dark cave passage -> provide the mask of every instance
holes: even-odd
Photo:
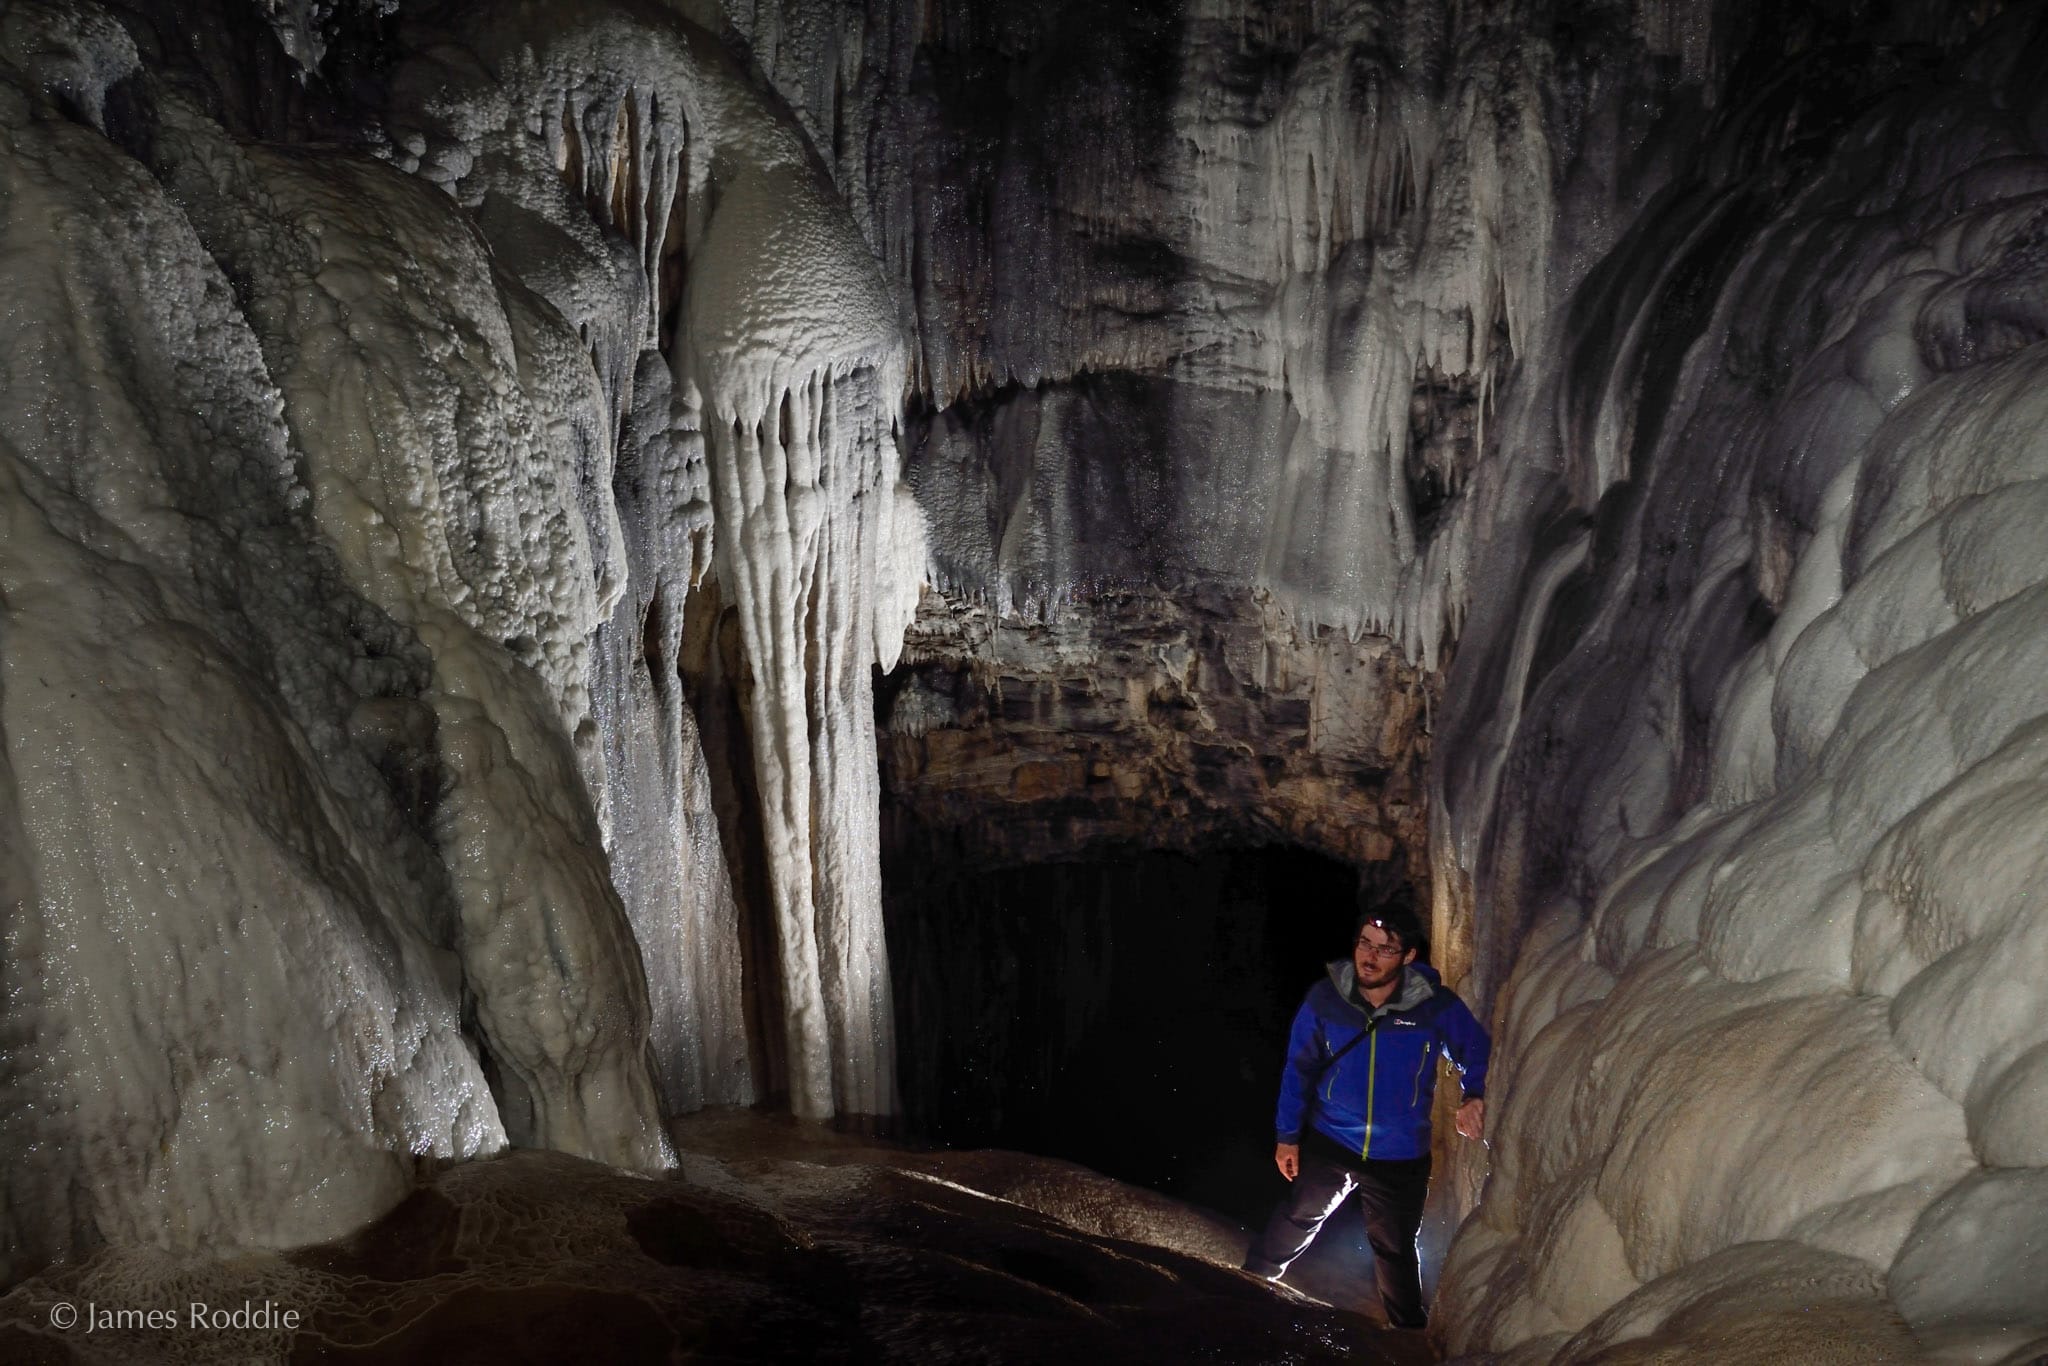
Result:
[[[1219,849],[1191,855],[1151,849],[1096,850],[1080,861],[1005,867],[985,867],[967,851],[899,848],[884,855],[884,897],[896,1000],[902,1102],[910,1137],[950,1147],[999,1147],[1070,1160],[1250,1223],[1262,1220],[1282,1185],[1272,1166],[1272,1114],[1288,1024],[1306,989],[1328,960],[1343,954],[1354,912],[1357,873],[1345,864],[1293,847]]]

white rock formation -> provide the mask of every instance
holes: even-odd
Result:
[[[1458,618],[1471,530],[1462,523],[1419,537],[1407,467],[1442,454],[1412,449],[1411,396],[1419,372],[1472,392],[1483,429],[1496,383],[1547,323],[1559,170],[1541,117],[1551,47],[1518,15],[1377,3],[1324,7],[1217,0],[1104,15],[1086,43],[1074,42],[1057,7],[1000,17],[963,5],[911,10],[789,1],[732,7],[766,69],[812,131],[911,310],[914,385],[940,413],[917,475],[941,585],[1035,616],[1102,586],[1197,580],[1268,589],[1304,623],[1392,635],[1429,664]],[[1091,411],[1108,440],[1157,444],[1134,461],[1090,460],[1106,441],[1075,439]],[[1088,379],[1119,372],[1158,378],[1138,399],[1088,388]],[[1471,471],[1447,462],[1429,475],[1454,492]]]
[[[476,210],[487,234],[580,329],[621,410],[631,404],[635,356],[664,343],[685,432],[703,444],[716,575],[740,613],[741,637],[754,684],[748,707],[772,897],[791,1105],[802,1115],[886,1114],[894,1109],[890,1007],[874,826],[877,789],[869,668],[893,663],[924,572],[922,522],[898,476],[894,410],[903,368],[891,303],[869,252],[815,170],[804,141],[769,112],[709,36],[685,22],[615,11],[564,22],[540,5],[479,17],[465,49],[487,72],[483,79],[427,54],[396,81],[407,160]],[[738,1025],[736,981],[718,986],[719,1004],[675,1032],[732,1037]],[[607,260],[597,246],[563,251],[571,233],[631,246],[630,260]],[[617,237],[592,232],[586,201]],[[706,1099],[743,1099],[714,1087]]]
[[[1626,473],[1644,487],[1635,509],[1613,516],[1591,561],[1597,596],[1572,654],[1539,677],[1526,705],[1467,675],[1463,734],[1502,746],[1505,777],[1450,781],[1446,850],[1469,874],[1499,946],[1521,944],[1501,989],[1504,1042],[1492,1179],[1450,1255],[1443,1308],[1455,1346],[1567,1361],[1619,1350],[1768,1351],[1767,1360],[1820,1359],[1811,1337],[1769,1338],[1788,1283],[1827,1300],[1831,1359],[1885,1360],[1932,1349],[1975,1360],[2023,1359],[2043,1333],[2040,1206],[2048,925],[2038,894],[2043,653],[2048,643],[2038,550],[2048,307],[2038,241],[2048,170],[2038,87],[2021,61],[2027,21],[2018,19],[1925,93],[1892,101],[1847,131],[1836,154],[1733,261],[1653,440],[1593,447],[1595,489]],[[1593,430],[1625,435],[1645,419],[1617,389]],[[1660,271],[1654,230],[1628,247]]]
[[[165,189],[91,126],[37,115],[57,81],[90,121],[110,84],[133,70],[133,48],[108,20],[69,32],[15,6],[0,29],[0,266],[7,300],[0,335],[0,731],[7,738],[0,801],[6,989],[5,1195],[0,1207],[0,1273],[112,1241],[170,1246],[287,1244],[334,1236],[371,1217],[406,1191],[415,1157],[466,1158],[500,1148],[505,1128],[460,1024],[462,973],[447,945],[457,902],[452,880],[379,774],[432,734],[426,651],[356,587],[318,529],[283,400],[229,284]]]
[[[557,6],[479,16],[465,52],[423,30],[393,77],[387,155],[249,143],[140,66],[126,31],[90,4],[26,3],[0,17],[0,175],[5,177],[4,611],[0,648],[8,1056],[4,1273],[108,1241],[184,1248],[290,1244],[338,1235],[404,1192],[416,1157],[470,1158],[515,1141],[641,1168],[672,1162],[660,1111],[754,1098],[741,1001],[741,926],[694,725],[674,668],[684,598],[714,563],[744,621],[784,988],[797,1109],[886,1113],[893,1104],[887,968],[881,946],[869,668],[893,657],[923,572],[922,525],[897,476],[898,342],[874,262],[790,131],[705,34],[669,14],[565,15]]]

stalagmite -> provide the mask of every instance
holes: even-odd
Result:
[[[884,326],[867,336],[806,328],[806,319],[829,315],[886,323],[885,294],[850,231],[835,244],[823,203],[806,213],[806,185],[755,182],[727,193],[696,257],[709,285],[689,297],[695,365],[708,391],[707,443],[719,526],[718,571],[740,602],[742,635],[755,683],[750,713],[776,916],[792,1102],[799,1114],[888,1114],[894,1109],[893,1026],[881,922],[870,666],[892,661],[914,599],[904,591],[922,576],[922,525],[898,482],[891,400],[901,390],[900,363]],[[853,262],[852,274],[776,271],[776,261]],[[808,251],[763,232],[764,220],[804,233]]]

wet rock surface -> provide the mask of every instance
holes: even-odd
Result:
[[[726,1111],[679,1125],[680,1173],[649,1178],[558,1154],[527,1151],[443,1171],[359,1237],[322,1247],[215,1262],[116,1252],[20,1285],[0,1302],[0,1356],[12,1362],[252,1361],[275,1362],[1047,1362],[1085,1359],[1172,1362],[1412,1362],[1432,1359],[1417,1335],[1388,1333],[1361,1317],[1273,1289],[1219,1263],[1236,1257],[1232,1230],[1173,1202],[1061,1164],[1004,1153],[907,1154],[790,1122]],[[59,1305],[106,1310],[166,1307],[178,1318],[176,1329],[53,1328]],[[197,1330],[185,1322],[190,1303],[295,1312],[294,1328]]]

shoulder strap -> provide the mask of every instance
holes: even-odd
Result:
[[[1314,1111],[1322,1082],[1341,1059],[1376,1030],[1380,1018],[1376,1015],[1369,1015],[1366,1026],[1327,1059],[1311,1080],[1307,1090],[1301,1124],[1304,1133],[1312,1126]]]
[[[1310,1091],[1312,1097],[1315,1093],[1316,1089],[1331,1070],[1342,1057],[1366,1039],[1377,1028],[1378,1018],[1375,1016],[1368,1019],[1367,1025],[1341,1048],[1337,1049],[1324,1063],[1315,1076]]]

